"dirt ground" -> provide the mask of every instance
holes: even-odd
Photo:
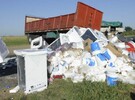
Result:
[[[18,84],[17,79],[17,66],[10,66],[12,67],[7,67],[4,69],[0,67],[0,99],[1,100],[1,98],[4,98],[5,94],[9,93],[9,90],[12,89]],[[9,52],[10,52],[8,56],[9,57],[14,56],[12,57],[16,56],[13,51],[15,50],[22,49],[27,49],[31,47],[28,45],[21,46],[23,45],[20,46],[8,47]]]
[[[31,47],[28,45],[22,45],[24,46],[21,45],[19,46],[9,46],[8,48],[9,52],[9,56],[15,56],[14,51],[14,50],[23,49],[27,49]]]

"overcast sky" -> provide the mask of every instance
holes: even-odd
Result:
[[[103,20],[108,21],[122,21],[124,26],[129,26],[135,29],[135,0],[1,0],[0,3],[0,36],[9,35],[24,35],[24,28],[25,16],[27,15],[39,17],[49,17],[66,14],[73,13],[76,11],[76,6],[78,1],[79,1],[98,9],[104,13],[103,16]]]

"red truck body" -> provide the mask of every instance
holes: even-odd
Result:
[[[77,8],[75,13],[68,14],[64,15],[57,16],[55,17],[43,18],[28,16],[25,17],[25,34],[29,34],[36,33],[36,34],[40,33],[40,34],[44,32],[57,31],[64,31],[68,30],[74,26],[89,28],[100,30],[102,19],[103,12],[100,11],[92,7],[90,7],[90,6],[80,2],[77,3]]]

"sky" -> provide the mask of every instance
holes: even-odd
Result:
[[[109,21],[118,21],[122,22],[124,27],[127,26],[129,26],[135,29],[135,0],[1,0],[0,3],[0,36],[9,36],[24,35],[25,20],[25,16],[30,16],[41,17],[45,18],[50,17],[67,14],[74,13],[76,10],[76,6],[78,1],[82,2],[95,8],[103,12],[103,16],[102,20]]]

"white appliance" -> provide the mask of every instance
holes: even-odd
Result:
[[[6,45],[3,41],[1,37],[0,38],[0,63],[4,62],[4,60],[9,53],[8,49]]]
[[[14,52],[17,56],[17,71],[18,83],[18,87],[17,85],[14,89],[10,90],[10,93],[16,93],[19,89],[23,90],[25,94],[31,93],[36,91],[38,91],[36,92],[41,91],[47,88],[48,83],[47,79],[48,81],[47,72],[47,54],[45,50],[41,49],[40,50],[34,49],[26,49],[22,50],[15,50]]]

